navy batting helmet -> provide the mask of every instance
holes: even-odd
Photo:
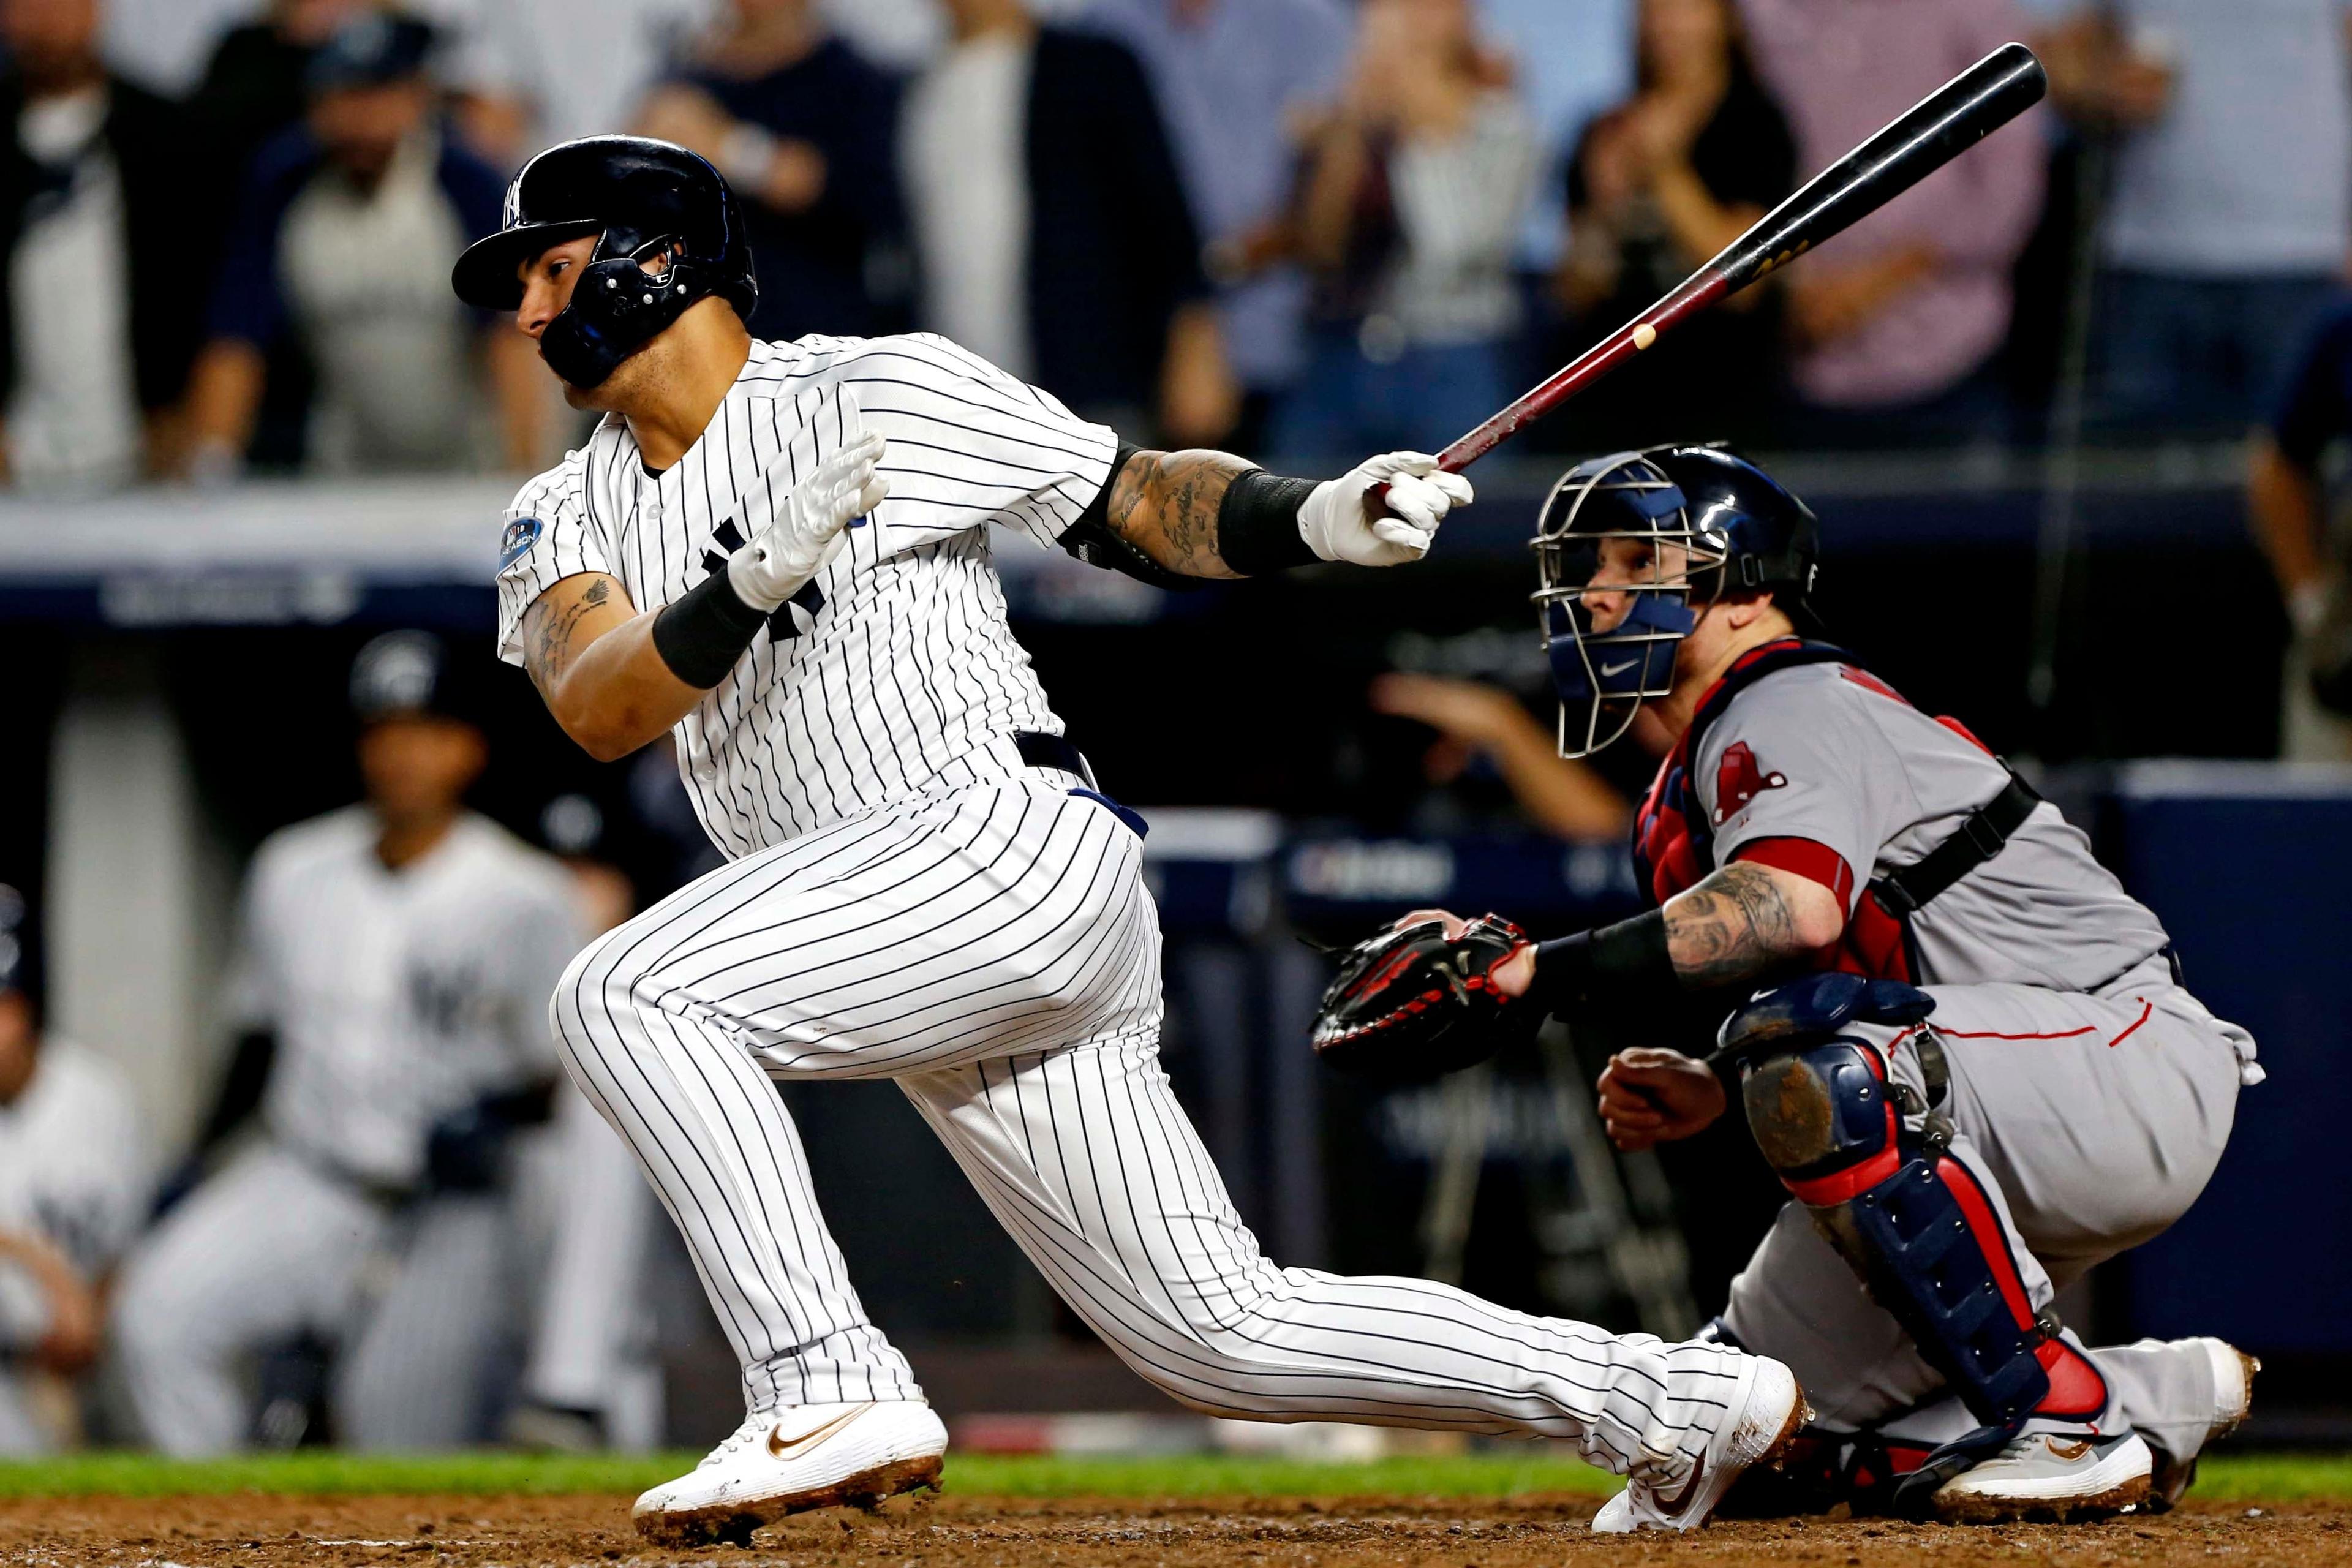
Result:
[[[748,321],[758,295],[740,205],[721,175],[702,157],[668,142],[632,136],[593,136],[562,143],[539,153],[520,172],[506,194],[501,231],[474,243],[457,260],[451,281],[460,299],[482,310],[512,310],[522,301],[519,268],[552,247],[591,235],[602,236],[566,306],[541,335],[541,353],[552,370],[574,385],[593,388],[698,300],[716,293]]]
[[[1805,504],[1755,464],[1721,447],[1685,445],[1617,453],[1580,463],[1559,481],[1547,499],[1534,543],[1538,562],[1538,612],[1561,708],[1559,744],[1562,756],[1589,756],[1624,733],[1645,700],[1664,698],[1674,689],[1675,650],[1707,606],[1725,595],[1768,589],[1802,633],[1819,630],[1806,599],[1818,568],[1819,523]]]

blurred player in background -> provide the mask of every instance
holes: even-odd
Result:
[[[0,1456],[38,1453],[69,1443],[79,1435],[73,1384],[99,1355],[107,1278],[144,1217],[152,1184],[152,1152],[126,1080],[107,1060],[71,1042],[46,1036],[29,977],[26,903],[15,889],[0,885]]]
[[[257,1095],[263,1132],[171,1213],[129,1264],[116,1316],[128,1396],[150,1440],[173,1454],[216,1453],[243,1446],[254,1423],[246,1364],[259,1352],[306,1333],[335,1347],[332,1405],[340,1438],[362,1448],[422,1448],[462,1444],[479,1435],[500,1329],[512,1321],[510,1216],[499,1192],[511,1131],[545,1116],[556,1073],[543,997],[583,938],[573,885],[561,867],[461,805],[488,755],[460,679],[430,634],[398,631],[362,648],[351,679],[366,802],[278,832],[258,849],[247,882],[232,1005],[246,1037],[208,1139],[224,1137]]]

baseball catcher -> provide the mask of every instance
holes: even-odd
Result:
[[[1600,1113],[1622,1150],[1694,1135],[1727,1109],[1717,1064],[1737,1071],[1748,1125],[1792,1198],[1738,1278],[1713,1335],[1789,1363],[1816,1404],[1812,1462],[1839,1497],[1954,1521],[2094,1514],[2177,1500],[2204,1444],[2244,1417],[2253,1363],[2217,1339],[2089,1352],[2050,1310],[2057,1288],[2164,1229],[2196,1199],[2221,1154],[2240,1088],[2262,1081],[2252,1040],[2189,994],[2165,931],[2093,857],[2086,838],[1957,721],[1926,715],[1822,633],[1809,603],[1819,552],[1816,518],[1756,465],[1716,447],[1668,447],[1582,462],[1550,492],[1537,537],[1538,615],[1561,704],[1561,754],[1597,752],[1649,709],[1674,741],[1638,813],[1633,854],[1652,910],[1616,925],[1536,942],[1502,919],[1421,910],[1355,951],[1325,998],[1315,1045],[1336,1066],[1394,1075],[1454,1070],[1529,1035],[1546,1016],[1649,1029],[1659,1039],[1695,1006],[1720,1026],[1708,1059],[1654,1045],[1619,1052],[1600,1079]]]

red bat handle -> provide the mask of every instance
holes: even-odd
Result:
[[[1695,274],[1631,322],[1626,323],[1471,431],[1459,437],[1436,456],[1439,468],[1457,473],[1514,435],[1521,426],[1538,418],[1653,344],[1661,334],[1689,315],[1705,309],[1730,291],[1729,279],[1712,265]],[[1372,492],[1374,501],[1384,501],[1389,486],[1382,484]]]
[[[1682,319],[1714,303],[1730,290],[1727,278],[1711,267],[1695,274],[1633,321],[1627,322],[1528,393],[1447,447],[1437,458],[1444,471],[1458,472],[1515,434],[1524,425],[1541,416],[1648,347]]]

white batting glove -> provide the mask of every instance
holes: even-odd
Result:
[[[887,482],[876,471],[887,446],[881,434],[868,430],[817,466],[802,482],[771,500],[767,486],[757,487],[744,520],[750,540],[728,558],[728,572],[734,592],[748,606],[772,613],[825,566],[846,543],[844,529],[853,520],[871,513],[887,495]]]
[[[1374,458],[1310,492],[1298,515],[1302,538],[1319,559],[1384,567],[1418,560],[1429,552],[1439,526],[1454,508],[1471,504],[1475,495],[1466,478],[1439,470],[1434,456],[1402,450]],[[1383,482],[1389,486],[1384,506],[1370,495]]]

